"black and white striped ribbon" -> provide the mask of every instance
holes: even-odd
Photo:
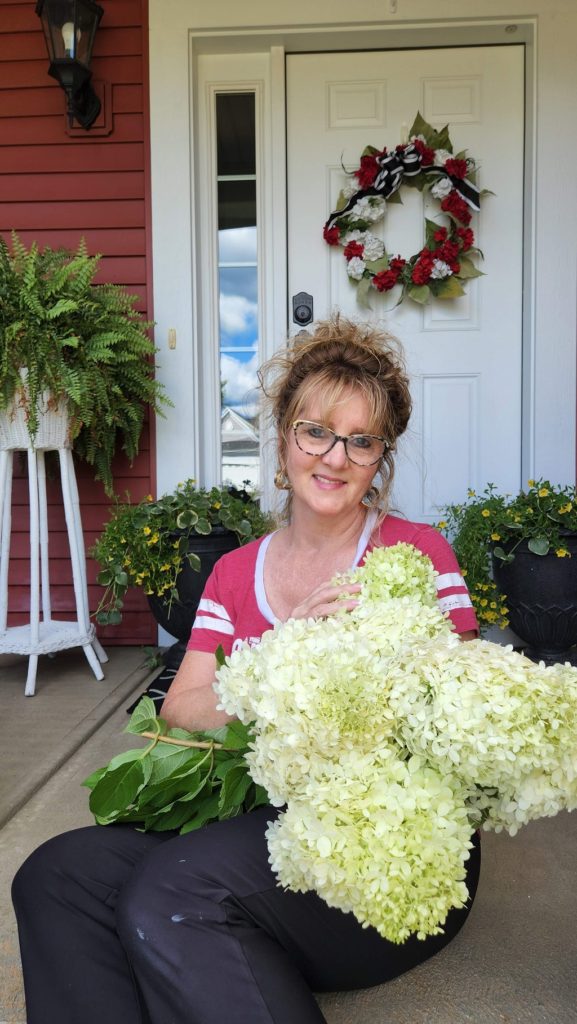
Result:
[[[379,170],[372,186],[360,190],[353,195],[342,209],[332,212],[326,223],[325,230],[333,227],[337,220],[348,215],[360,199],[373,196],[387,199],[400,188],[405,177],[412,177],[422,172],[429,177],[433,176],[437,179],[448,178],[454,188],[468,205],[477,212],[480,208],[479,197],[479,189],[467,179],[459,178],[449,175],[444,166],[430,165],[422,167],[422,156],[411,142],[404,150],[392,152],[377,158]]]

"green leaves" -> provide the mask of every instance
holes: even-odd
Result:
[[[407,289],[408,296],[416,302],[420,304],[426,304],[429,300],[431,296],[431,292],[428,285],[410,285]]]
[[[437,281],[434,293],[436,298],[441,299],[447,299],[459,297],[465,294],[463,288],[455,276],[451,276]]]
[[[0,246],[0,408],[7,409],[16,396],[26,409],[30,436],[35,438],[38,428],[38,397],[47,389],[56,401],[66,405],[70,414],[75,454],[95,468],[95,476],[103,481],[107,493],[112,494],[111,460],[120,447],[131,460],[137,453],[145,411],[152,407],[161,415],[163,406],[170,403],[154,372],[154,345],[148,334],[150,326],[135,309],[136,297],[127,295],[119,285],[94,285],[100,257],[89,256],[84,241],[75,250],[40,248],[36,244],[26,247],[13,233],[11,252],[3,240]],[[27,387],[22,389],[19,369],[28,370]]]
[[[205,489],[197,486],[192,478],[182,483],[172,492],[155,499],[150,495],[136,504],[116,501],[104,530],[91,551],[100,566],[98,582],[106,588],[95,617],[99,623],[120,622],[123,599],[129,586],[141,586],[147,594],[162,598],[169,609],[172,601],[179,601],[179,579],[181,572],[189,566],[194,571],[201,571],[201,559],[196,549],[197,535],[210,535],[216,528],[224,527],[236,536],[241,544],[263,535],[273,528],[273,518],[261,511],[258,501],[246,492],[230,487]]]
[[[549,540],[543,536],[531,538],[528,542],[528,547],[531,552],[537,555],[543,556],[547,554],[550,547]]]
[[[360,306],[366,308],[370,308],[369,295],[369,291],[373,280],[369,277],[365,276],[359,282],[357,288],[357,300]]]
[[[165,831],[179,828],[183,833],[200,827],[212,820],[223,820],[251,810],[268,802],[267,793],[250,778],[244,757],[250,738],[250,730],[237,720],[215,730],[194,734],[181,729],[167,730],[166,721],[154,715],[154,702],[145,696],[134,710],[125,731],[131,734],[153,733],[154,737],[147,747],[126,751],[113,758],[105,768],[97,769],[83,783],[91,792],[89,805],[97,823],[132,822],[147,830]]]
[[[163,719],[157,718],[154,703],[151,698],[145,696],[140,701],[132,713],[128,723],[124,730],[126,733],[138,735],[147,731],[153,731],[159,734],[166,731],[166,724]]]

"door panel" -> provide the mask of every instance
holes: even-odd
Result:
[[[287,107],[289,296],[304,290],[314,296],[316,320],[337,309],[352,317],[377,320],[402,341],[411,378],[414,407],[410,428],[399,447],[393,505],[414,519],[435,520],[439,505],[465,497],[467,487],[482,488],[489,480],[510,491],[520,486],[521,444],[522,259],[524,80],[522,46],[298,55],[287,56]],[[358,306],[355,286],[348,280],[342,249],[325,245],[321,230],[347,177],[342,169],[356,170],[364,146],[390,147],[405,139],[417,111],[436,128],[448,123],[454,150],[467,149],[480,167],[478,185],[493,190],[472,222],[477,244],[486,256],[480,267],[486,275],[467,284],[464,298],[436,302],[424,309],[409,301],[394,309],[390,293],[371,292],[371,311]],[[409,257],[424,245],[424,216],[439,218],[438,207],[416,190],[402,189],[403,205],[389,204],[384,220],[373,226],[391,252]]]

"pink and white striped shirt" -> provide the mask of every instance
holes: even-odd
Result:
[[[213,653],[220,644],[227,655],[245,641],[252,645],[258,644],[263,633],[274,625],[275,617],[268,603],[264,586],[264,559],[272,534],[262,538],[223,556],[216,564],[203,593],[192,629],[187,649]],[[436,581],[439,606],[448,615],[457,633],[479,629],[467,588],[451,546],[437,530],[429,525],[410,522],[389,514],[380,527],[378,544],[388,547],[402,541],[411,544],[430,557],[437,574]],[[367,517],[367,523],[359,541],[352,567],[361,564],[367,552],[374,546],[370,541],[375,514]]]

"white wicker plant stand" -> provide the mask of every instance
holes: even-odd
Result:
[[[29,655],[28,670],[25,691],[26,696],[34,696],[38,658],[42,654],[51,654],[81,645],[96,678],[100,680],[104,676],[100,663],[108,660],[105,652],[97,639],[89,615],[85,554],[77,486],[68,432],[68,418],[65,411],[51,408],[44,399],[39,431],[33,442],[28,433],[24,410],[17,406],[11,411],[0,414],[0,652]],[[29,624],[7,627],[8,599],[8,574],[10,555],[12,482],[14,452],[23,450],[27,452],[30,516],[30,619]],[[45,455],[48,450],[58,450],[63,500],[72,569],[77,618],[74,622],[53,620],[51,613]]]

